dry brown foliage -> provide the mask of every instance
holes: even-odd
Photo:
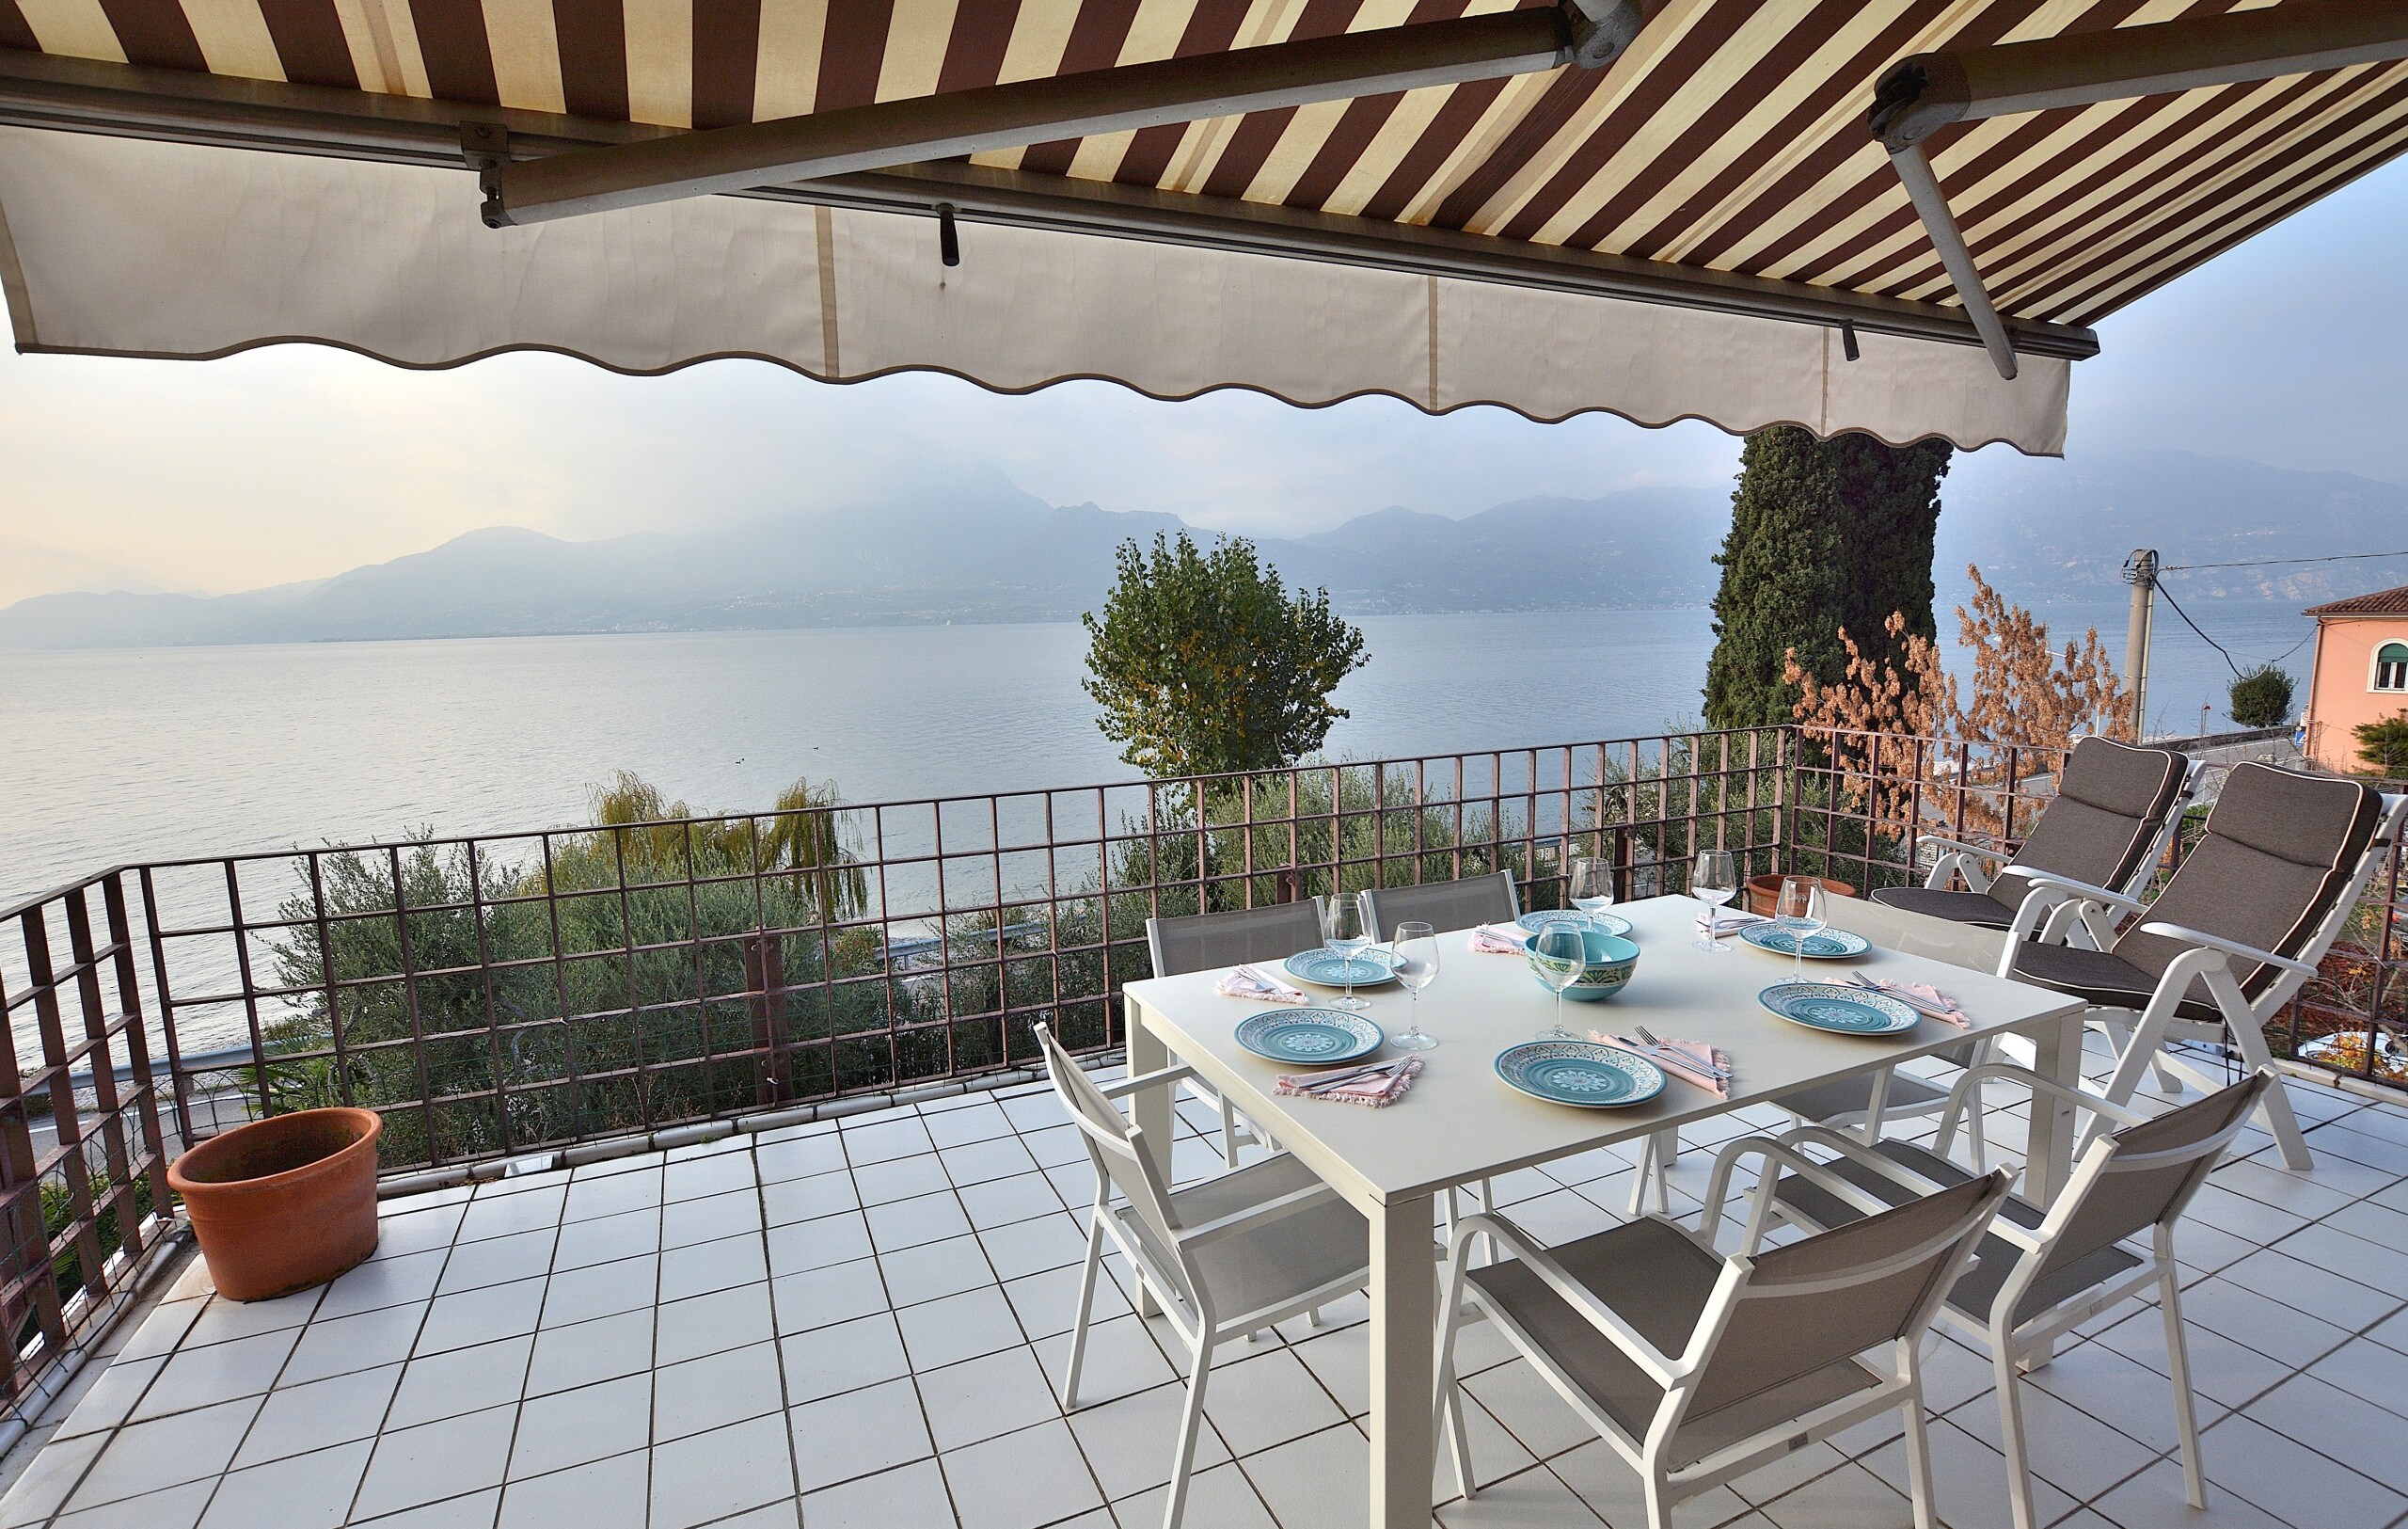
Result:
[[[2059,752],[2079,733],[2128,733],[2129,701],[2095,629],[2055,650],[2046,625],[2003,597],[1971,565],[1972,609],[1957,607],[1961,644],[1973,655],[1972,704],[1960,705],[1956,681],[1945,673],[1934,643],[1905,635],[1903,669],[1865,655],[1844,629],[1839,634],[1849,659],[1843,681],[1823,686],[1788,653],[1782,678],[1801,690],[1792,713],[1829,751],[1836,788],[1855,809],[1909,835],[1919,823],[1935,821],[1996,836],[2011,833],[2000,798],[2011,773],[2021,778],[2056,768]],[[1885,625],[1893,639],[1903,637],[1905,619],[1894,613]],[[1934,752],[1925,739],[1956,740],[1962,746]]]

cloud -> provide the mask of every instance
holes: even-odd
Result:
[[[1267,535],[1310,533],[1390,503],[1457,517],[1530,494],[1591,497],[1636,485],[1721,483],[1735,470],[1738,442],[1703,423],[1646,431],[1604,415],[1543,426],[1493,407],[1434,418],[1388,398],[1306,410],[1234,389],[1171,405],[1105,383],[1070,383],[1022,397],[1000,397],[951,377],[919,374],[830,387],[760,362],[719,361],[663,377],[627,378],[556,356],[516,354],[442,373],[409,373],[321,347],[283,346],[206,364],[0,355],[0,454],[10,470],[0,509],[0,601],[114,578],[220,590],[307,578],[417,550],[472,528],[514,523],[577,539],[794,510],[841,513],[881,490],[991,465],[1045,501],[1172,512],[1208,527]],[[2398,164],[2322,201],[2101,326],[2104,354],[2076,370],[2071,450],[2162,445],[2408,482],[2408,443],[2397,402],[2408,393],[2408,307],[2397,299],[2391,254],[2408,243],[2408,164]]]

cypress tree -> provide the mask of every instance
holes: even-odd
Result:
[[[1900,664],[1903,653],[1883,629],[1891,613],[1903,613],[1908,635],[1935,636],[1932,568],[1941,482],[1948,468],[1951,447],[1936,438],[1898,449],[1858,432],[1820,440],[1804,428],[1783,425],[1760,430],[1746,438],[1731,530],[1717,562],[1723,570],[1713,607],[1717,638],[1704,692],[1706,720],[1714,727],[1748,727],[1787,722],[1798,693],[1782,682],[1784,651],[1795,647],[1800,664],[1828,685],[1844,678],[1846,660],[1837,633],[1843,626],[1870,657]]]

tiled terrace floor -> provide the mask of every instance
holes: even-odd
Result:
[[[1011,1529],[1156,1525],[1180,1387],[1162,1339],[1105,1290],[1084,1410],[1065,1418],[1054,1399],[1091,1187],[1084,1155],[1049,1093],[1025,1089],[389,1202],[378,1257],[325,1291],[247,1307],[215,1298],[197,1260],[99,1377],[0,1505],[0,1526],[192,1526],[682,1529],[689,1525]],[[2214,1507],[2183,1507],[2157,1315],[2131,1307],[2099,1322],[2040,1374],[2028,1402],[2046,1517],[2083,1529],[2178,1525],[2375,1529],[2408,1516],[2408,1111],[2293,1084],[2320,1159],[2313,1174],[2285,1174],[2258,1155],[2221,1168],[2181,1237]],[[1224,1351],[1189,1521],[1199,1529],[1340,1529],[1363,1520],[1367,1353],[1359,1296],[1317,1330],[1298,1321],[1274,1340]],[[1525,1366],[1475,1329],[1466,1340],[1478,1461],[1494,1489],[1439,1510],[1448,1526],[1639,1523],[1634,1479]],[[1805,1451],[1687,1507],[1683,1523],[1768,1529],[1908,1524],[1901,1449],[1888,1425]],[[1971,1350],[1940,1339],[1929,1365],[1941,1512],[1958,1529],[2005,1521],[1988,1368]],[[1513,1177],[1508,1210],[1550,1241],[1607,1226],[1627,1198],[1628,1163],[1603,1153]],[[1191,1174],[1214,1163],[1192,1134],[1177,1149]],[[1695,1153],[1678,1176],[1699,1188],[1707,1155]]]

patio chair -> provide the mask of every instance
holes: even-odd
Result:
[[[1313,898],[1303,901],[1180,916],[1148,918],[1145,930],[1155,976],[1172,976],[1248,963],[1278,960],[1322,945],[1321,899]],[[1243,1119],[1210,1085],[1192,1077],[1183,1083],[1183,1091],[1212,1110],[1217,1119],[1224,1160],[1230,1169],[1239,1165],[1241,1133],[1268,1149],[1273,1145],[1259,1129]]]
[[[2076,741],[2060,773],[2056,793],[2019,849],[2009,857],[1997,849],[1931,835],[1919,836],[1916,848],[1942,850],[1923,886],[1877,889],[1869,899],[1882,905],[1990,929],[2008,930],[2031,886],[2031,875],[2043,872],[2135,896],[2146,887],[2176,831],[2204,765],[2173,749],[2143,748],[2091,735]]]
[[[1710,1239],[1662,1218],[1644,1218],[1548,1250],[1500,1214],[1467,1217],[1455,1232],[1440,1340],[1437,1413],[1465,1498],[1477,1490],[1453,1362],[1456,1336],[1466,1314],[1487,1317],[1597,1434],[1641,1475],[1650,1529],[1671,1529],[1672,1505],[1809,1443],[1893,1409],[1904,1414],[1918,1529],[1933,1526],[1918,1346],[1943,1296],[1956,1281],[2007,1189],[2004,1172],[1971,1180],[1894,1209],[1781,1144],[1755,1138],[1725,1148],[1724,1159],[1753,1151],[1788,1165],[1866,1213],[1850,1226],[1761,1251],[1752,1236],[1737,1256],[1719,1256]],[[1474,1235],[1489,1237],[1513,1256],[1469,1269],[1464,1245]],[[1887,1366],[1865,1362],[1872,1350],[1887,1350]],[[1758,1193],[1768,1196],[1774,1176],[1767,1171]]]
[[[1363,894],[1370,932],[1375,940],[1386,940],[1396,927],[1410,921],[1425,922],[1440,932],[1469,928],[1481,923],[1511,923],[1521,912],[1512,872],[1500,872],[1455,881],[1425,883],[1414,885],[1370,889]]]
[[[1180,1080],[1189,1070],[1179,1066],[1104,1087],[1094,1083],[1042,1024],[1036,1026],[1050,1079],[1085,1143],[1098,1180],[1061,1400],[1065,1410],[1075,1410],[1096,1281],[1107,1238],[1155,1298],[1169,1325],[1189,1352],[1188,1390],[1174,1449],[1164,1529],[1178,1529],[1183,1515],[1213,1352],[1219,1345],[1304,1314],[1370,1283],[1369,1227],[1362,1216],[1293,1156],[1280,1153],[1203,1183],[1170,1191],[1149,1157],[1142,1130],[1122,1115],[1115,1100]]]
[[[2093,1111],[2092,1136],[2062,1194],[2045,1211],[2016,1196],[2008,1199],[1968,1271],[1950,1290],[1941,1315],[1952,1328],[1986,1344],[1994,1364],[2016,1529],[2036,1529],[2018,1377],[2026,1360],[2045,1357],[2050,1342],[2099,1313],[2155,1287],[2162,1311],[2189,1504],[2206,1508],[2205,1485],[2172,1238],[2178,1219],[2276,1079],[2268,1069],[2151,1120],[2081,1090],[2060,1086],[2018,1067],[1994,1064],[1971,1070],[1953,1092],[1935,1152],[1894,1139],[1869,1148],[1828,1128],[1805,1127],[1781,1139],[1796,1147],[1814,1142],[1840,1155],[1829,1168],[1885,1202],[1899,1202],[1974,1177],[1945,1155],[1951,1132],[1968,1103],[1978,1113],[1980,1084],[1988,1076],[2009,1077]],[[1818,1183],[1785,1174],[1776,1183],[1774,1219],[1817,1232],[1855,1222],[1861,1212]],[[2146,1232],[2150,1241],[2146,1255],[2123,1246]]]
[[[2095,1007],[2087,1017],[2118,1040],[2118,1063],[2102,1094],[2111,1104],[2128,1104],[2150,1065],[2208,1091],[2225,1082],[2167,1049],[2176,1041],[2223,1042],[2254,1072],[2271,1065],[2263,1028],[2317,970],[2399,832],[2408,795],[2387,797],[2362,783],[2245,763],[2232,768],[2201,838],[2153,902],[2050,873],[2036,873],[2010,931],[1998,973],[2083,998]],[[2131,919],[2104,949],[2030,937],[2065,925],[2059,908],[2086,903]],[[2290,1169],[2305,1171],[2313,1163],[2283,1088],[2266,1090],[2260,1107]]]

